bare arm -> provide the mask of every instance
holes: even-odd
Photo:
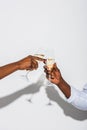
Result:
[[[16,71],[19,70],[33,70],[38,68],[38,62],[36,61],[40,61],[44,62],[44,59],[33,56],[29,55],[31,56],[28,56],[16,62],[11,63],[0,67],[0,79],[1,79]]]
[[[1,67],[0,68],[0,79],[1,79],[10,74],[18,70],[18,65],[15,61],[15,63],[11,63],[3,66]]]
[[[61,79],[61,80],[59,84],[57,84],[57,86],[63,93],[67,98],[69,98],[71,94],[71,88],[69,84],[62,78]]]

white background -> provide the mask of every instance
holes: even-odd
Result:
[[[34,53],[39,47],[48,49],[53,48],[55,52],[55,58],[58,65],[65,80],[70,84],[74,86],[80,91],[87,82],[87,62],[86,58],[87,48],[87,0],[4,0],[0,0],[0,60],[0,64],[1,66],[8,63],[16,61],[30,54]],[[42,84],[43,81],[39,81],[35,82],[35,76],[38,80],[38,78],[43,72],[43,65],[41,65],[41,68],[36,71],[31,77],[32,83],[26,81],[21,75],[26,73],[26,71],[18,71],[5,78],[0,81],[0,130],[59,130],[57,129],[64,130],[87,130],[87,112],[83,112],[76,109],[69,104],[63,99],[63,95],[56,86],[50,87],[46,89]],[[31,103],[27,100],[32,97],[32,101]],[[51,100],[51,105],[46,105],[50,102],[48,101]]]

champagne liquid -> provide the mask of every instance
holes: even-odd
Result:
[[[55,59],[49,58],[48,57],[46,64],[50,71],[52,69],[54,62],[55,64]]]

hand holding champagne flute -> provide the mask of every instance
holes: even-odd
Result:
[[[42,61],[45,62],[44,55],[45,54],[34,54],[33,56],[38,63]],[[28,71],[26,75],[26,78],[28,82],[30,77],[29,75],[30,71]]]
[[[44,55],[42,54],[37,54],[33,55],[30,55],[30,59],[31,57],[30,62],[30,68],[25,70],[29,71],[24,75],[21,75],[21,77],[22,77],[28,81],[30,81],[30,77],[29,73],[33,70],[34,71],[38,68],[39,62],[43,62],[44,63],[45,62]],[[31,72],[31,74],[32,74],[32,73]]]

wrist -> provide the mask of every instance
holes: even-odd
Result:
[[[71,88],[69,84],[61,77],[61,79],[59,83],[58,82],[57,86],[64,94],[67,98],[69,98],[71,94]]]
[[[16,70],[20,70],[20,63],[18,62],[16,62],[14,63],[15,67]]]
[[[64,80],[61,76],[59,80],[59,82],[55,85],[60,86],[64,84]]]

